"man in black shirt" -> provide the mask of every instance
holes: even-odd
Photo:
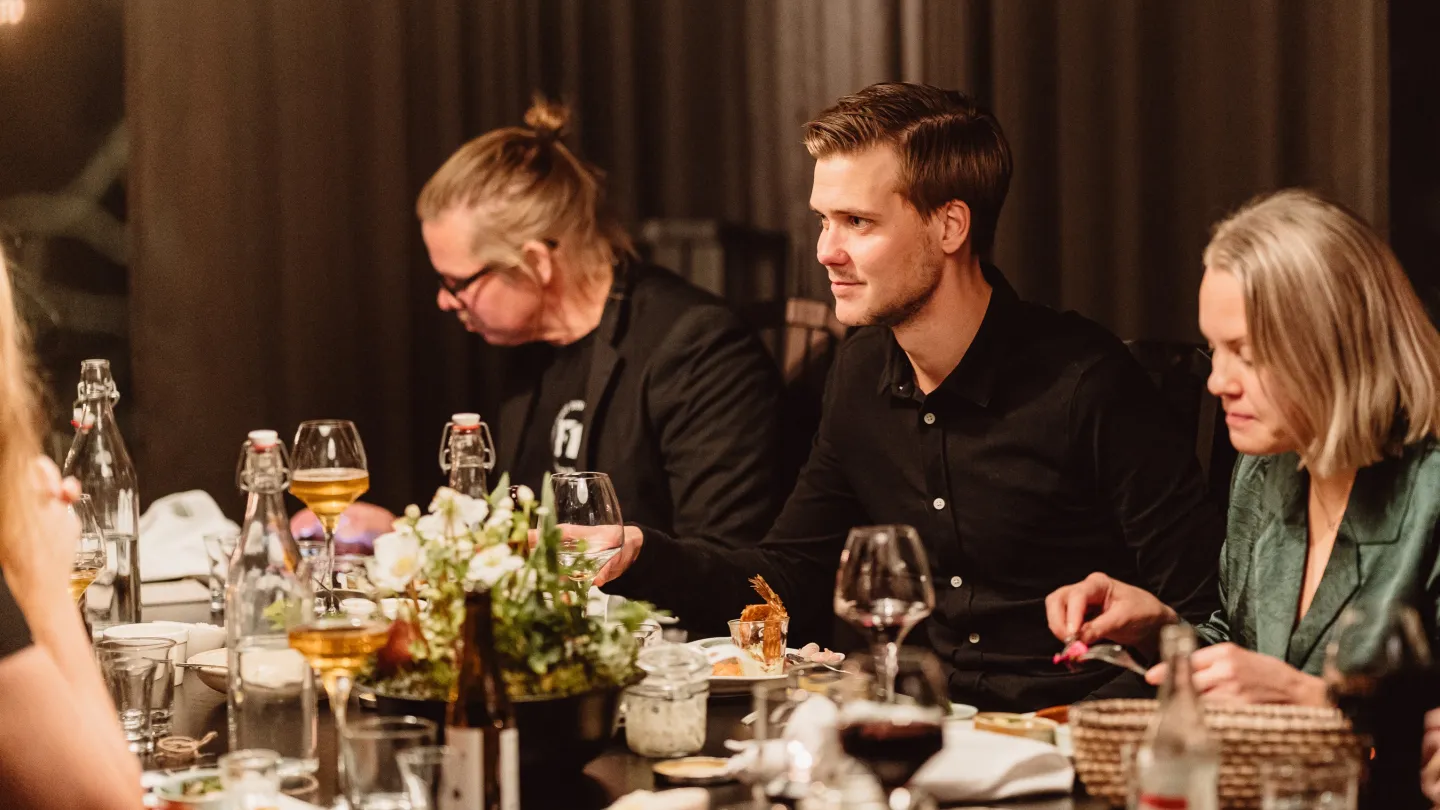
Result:
[[[1027,710],[1079,700],[1113,684],[1117,670],[1097,665],[1071,672],[1050,662],[1058,646],[1048,632],[1043,601],[1051,590],[1096,570],[1123,572],[1139,580],[1192,621],[1205,618],[1214,609],[1222,517],[1207,499],[1190,443],[1173,429],[1157,393],[1119,340],[1091,322],[1020,301],[997,269],[980,261],[989,251],[1011,171],[1010,151],[996,120],[961,93],[917,85],[881,83],[842,100],[807,126],[806,146],[817,161],[811,203],[822,224],[817,257],[828,270],[840,320],[863,328],[843,345],[831,370],[819,433],[799,482],[772,530],[757,548],[724,552],[644,527],[626,527],[623,550],[599,575],[611,591],[670,608],[695,630],[718,633],[753,598],[745,579],[759,573],[773,585],[791,612],[791,638],[798,643],[827,636],[837,563],[849,529],[864,524],[901,523],[916,527],[929,553],[938,603],[920,632],[947,666],[952,698],[994,710]]]

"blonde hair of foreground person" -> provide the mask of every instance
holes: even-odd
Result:
[[[1307,190],[1291,189],[1257,198],[1218,225],[1204,255],[1205,267],[1232,274],[1241,283],[1254,362],[1268,374],[1276,389],[1271,391],[1297,443],[1303,465],[1320,476],[1367,466],[1429,436],[1440,436],[1440,337],[1392,251],[1374,230],[1350,211]]]
[[[78,526],[64,508],[74,493],[73,484],[62,484],[53,462],[40,455],[38,396],[27,341],[15,307],[13,288],[4,256],[0,254],[0,562],[7,583],[30,628],[33,644],[0,660],[0,806],[8,810],[141,807],[138,762],[126,748],[113,704],[108,697],[76,606],[68,591],[68,578]]]

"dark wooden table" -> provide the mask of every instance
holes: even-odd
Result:
[[[582,774],[556,774],[538,784],[522,783],[522,805],[529,810],[549,810],[562,807],[577,810],[599,810],[631,791],[657,788],[651,765],[656,761],[638,756],[627,750],[621,733],[606,752],[589,763]],[[225,696],[205,686],[192,672],[187,672],[183,683],[176,691],[172,733],[198,738],[211,731],[218,733],[215,741],[205,747],[210,761],[227,747]],[[742,697],[718,697],[710,699],[705,755],[729,756],[722,743],[727,739],[739,737],[740,719],[750,711],[749,702]],[[337,753],[332,715],[322,701],[318,744],[320,795],[307,798],[323,805],[334,796]],[[1079,795],[1037,800],[986,804],[1011,810],[1100,810],[1106,806],[1103,802]],[[209,615],[207,603],[146,607],[143,619],[221,623]],[[744,802],[748,792],[738,783],[710,788],[712,810]],[[368,712],[352,701],[350,718],[365,716]]]

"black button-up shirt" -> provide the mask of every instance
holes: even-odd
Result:
[[[993,295],[976,337],[958,367],[928,396],[918,390],[910,363],[888,328],[863,328],[843,345],[830,372],[821,425],[802,477],[772,531],[756,549],[728,550],[647,530],[639,558],[608,590],[670,608],[695,631],[725,634],[724,623],[755,599],[745,580],[759,572],[773,585],[791,612],[791,647],[829,634],[836,565],[850,527],[898,522],[914,526],[928,549],[937,598],[935,611],[918,629],[948,667],[952,698],[996,710],[1027,710],[1080,700],[1113,680],[1117,670],[1100,666],[1072,672],[1050,661],[1061,646],[1048,631],[1043,602],[1048,592],[1098,571],[1149,589],[1191,621],[1204,620],[1218,604],[1217,568],[1224,523],[1206,494],[1191,443],[1179,432],[1156,391],[1119,339],[1075,314],[1061,314],[1020,300],[995,268],[985,268]]]

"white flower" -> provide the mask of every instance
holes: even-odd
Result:
[[[419,518],[415,525],[415,531],[427,540],[434,540],[441,539],[445,536],[446,522],[444,516],[437,514],[428,514]]]
[[[374,557],[369,566],[369,573],[375,584],[382,588],[397,592],[402,591],[420,570],[424,561],[419,539],[412,534],[385,533],[374,540]]]
[[[474,526],[482,523],[489,512],[489,504],[484,500],[462,495],[457,495],[454,500],[454,506],[461,520],[466,527]]]
[[[514,500],[510,497],[506,496],[499,501],[496,505],[497,510],[513,511],[515,504]]]
[[[516,488],[516,496],[521,504],[532,503],[535,499],[534,492],[527,486],[521,485]]]
[[[418,506],[414,504],[410,504],[406,508],[404,513],[405,517],[413,520],[420,517],[421,513]]]
[[[485,524],[486,528],[491,528],[504,526],[508,527],[513,517],[513,513],[509,507],[504,506],[502,502],[489,517]]]
[[[436,492],[429,507],[429,511],[433,513],[445,511],[450,505],[457,494],[456,491],[448,487],[439,487]]]
[[[482,583],[487,587],[493,587],[498,580],[506,574],[523,566],[523,560],[512,552],[506,544],[496,544],[483,549],[471,559],[465,578],[471,582]]]

